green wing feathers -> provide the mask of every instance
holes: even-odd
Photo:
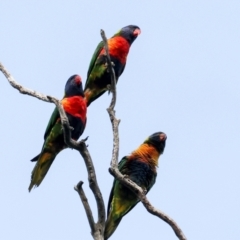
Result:
[[[87,87],[89,81],[89,77],[91,73],[91,72],[93,69],[96,61],[104,45],[103,41],[102,41],[98,44],[97,48],[96,48],[91,60],[89,66],[87,74],[87,80],[85,86],[86,89],[86,85]]]
[[[123,216],[127,214],[139,201],[135,194],[131,192],[128,188],[123,185],[116,180],[114,184],[114,186],[111,192],[109,201],[108,210],[108,217],[106,223],[104,237],[105,240],[109,238],[115,230],[119,224]]]
[[[60,116],[58,111],[56,107],[55,108],[51,116],[46,129],[44,136],[44,140],[46,140],[46,139],[50,133],[53,127],[57,120]]]
[[[32,172],[31,178],[31,182],[29,186],[29,190],[30,192],[33,187],[34,186],[39,186],[47,173],[50,167],[56,156],[60,151],[64,149],[64,141],[62,137],[62,134],[61,123],[59,120],[54,126],[50,132],[49,135],[46,135],[46,139],[41,152],[34,168]],[[33,160],[37,158],[35,156],[35,158]]]
[[[120,218],[113,220],[114,219],[111,213],[110,214],[106,222],[105,230],[104,235],[104,240],[107,240],[113,233],[115,231],[121,220],[121,218]]]
[[[139,200],[135,194],[128,188],[122,184],[118,180],[114,180],[113,186],[110,195],[108,205],[108,215],[105,228],[104,239],[108,239],[114,232],[119,224],[122,218],[130,211],[135,207]],[[155,182],[156,178],[156,174],[152,170],[151,168],[146,162],[142,161],[138,158],[124,157],[119,163],[118,167],[120,172],[124,175],[126,175],[133,181],[140,186],[146,189],[148,192]]]
[[[116,229],[120,222],[123,216],[127,214],[139,201],[135,194],[130,190],[119,182],[118,180],[114,180],[113,186],[110,195],[108,205],[108,216],[105,227],[104,240],[108,239],[113,233]],[[125,157],[119,162],[119,166],[118,167],[122,174],[127,174],[128,172],[126,166],[127,158]]]
[[[50,167],[56,156],[56,154],[53,155],[52,153],[48,152],[43,152],[40,156],[40,157],[37,162],[32,172],[31,178],[31,182],[28,189],[30,192],[33,187],[34,186],[38,187],[44,178],[48,171]]]

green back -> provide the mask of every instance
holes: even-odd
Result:
[[[46,129],[45,132],[44,136],[44,140],[46,140],[46,139],[50,133],[52,128],[53,128],[53,127],[57,120],[60,116],[57,108],[55,106],[55,108],[51,116]]]
[[[94,67],[96,61],[104,45],[103,41],[102,41],[98,44],[97,48],[96,48],[91,60],[90,63],[87,74],[87,80],[85,86],[87,86],[89,79],[89,77]]]
[[[122,158],[118,165],[119,170],[121,173],[127,161],[127,157],[126,156]]]
[[[120,172],[124,175],[130,175],[129,170],[127,167],[126,163],[128,160],[126,155],[125,158],[124,156],[120,162],[119,161],[118,167]],[[129,202],[130,206],[132,203],[132,206],[124,215],[128,212],[136,205],[139,200],[137,198],[134,193],[131,192],[131,190],[127,190],[126,195],[128,191],[129,192],[128,195],[129,199],[127,199],[131,202]],[[119,185],[120,184],[118,180],[115,179],[113,183],[113,186],[110,193],[108,205],[107,211],[108,215],[110,210],[112,199],[113,201],[114,194],[114,190],[115,186]],[[147,184],[146,188],[147,194],[149,191],[155,183],[156,179],[156,175],[152,177],[151,181]]]
[[[102,40],[98,45],[97,48],[96,48],[91,60],[90,63],[87,74],[87,80],[85,86],[87,86],[89,79],[89,77],[93,69],[97,59],[101,51],[104,46],[104,44]],[[117,36],[121,35],[121,30],[120,30],[110,38],[115,38],[113,37]]]
[[[115,179],[113,183],[113,184],[110,194],[108,204],[107,210],[107,214],[109,214],[110,206],[111,208],[111,203],[113,198],[114,192],[114,187],[116,184],[117,180]],[[125,164],[127,161],[127,157],[123,157],[119,163],[118,166],[119,171],[123,174],[126,174],[122,172],[123,168],[124,168]]]

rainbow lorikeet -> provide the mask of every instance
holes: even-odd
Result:
[[[29,190],[30,192],[33,186],[39,186],[42,181],[47,173],[49,169],[55,158],[59,152],[67,147],[64,141],[64,139],[60,117],[58,110],[55,108],[50,119],[44,135],[44,143],[40,154],[35,157],[30,161],[37,161],[37,162],[32,172],[31,178],[31,182],[29,186]],[[61,101],[63,107],[65,111],[69,121],[71,127],[73,127],[73,131],[71,133],[72,138],[76,140],[80,137],[84,130],[85,129],[87,108],[86,101],[84,96],[81,78],[77,75],[72,75],[68,80],[65,86],[65,93],[64,97]]]
[[[164,150],[167,137],[163,132],[158,132],[153,134],[149,137],[134,151],[128,156],[123,157],[118,166],[120,172],[124,175],[126,175],[133,181],[148,192],[152,187],[156,180],[157,174],[156,169],[158,165],[158,159]],[[110,195],[108,205],[108,215],[105,227],[104,238],[105,240],[109,238],[113,233],[115,231],[123,216],[125,216],[139,201],[138,197],[129,189],[125,185],[121,184],[118,180],[114,180],[112,189]]]
[[[98,45],[94,53],[90,63],[87,75],[87,78],[84,90],[85,95],[88,106],[96,99],[102,95],[107,90],[107,86],[111,84],[111,74],[108,72],[103,40]],[[128,54],[130,47],[133,42],[141,32],[140,27],[133,25],[128,26],[124,27],[119,31],[111,38],[106,41],[108,41],[109,53],[112,63],[113,61],[116,78],[117,81],[123,72],[125,67]]]

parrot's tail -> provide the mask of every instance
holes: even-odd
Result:
[[[37,162],[32,172],[31,178],[31,182],[28,189],[29,191],[30,192],[34,185],[35,187],[39,186],[47,173],[56,156],[57,155],[49,152],[44,152],[39,155]],[[34,157],[33,161],[35,159]]]
[[[113,212],[110,212],[110,213],[107,219],[105,226],[104,236],[104,240],[106,240],[113,234],[120,222],[122,218],[113,219],[115,218],[111,216],[113,215],[111,213]]]

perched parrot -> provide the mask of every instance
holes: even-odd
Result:
[[[32,172],[31,178],[31,182],[28,189],[30,193],[33,186],[39,186],[47,173],[49,169],[55,158],[59,152],[67,147],[64,141],[64,139],[60,117],[58,110],[55,108],[50,119],[44,135],[44,143],[42,148],[41,153],[31,160],[32,162],[37,161],[37,162]],[[76,140],[80,137],[84,130],[85,129],[87,108],[86,101],[84,95],[81,78],[77,75],[72,75],[68,80],[65,86],[65,93],[64,97],[61,101],[63,107],[65,111],[69,121],[71,127],[73,127],[73,131],[71,133],[72,138]]]
[[[163,152],[165,147],[165,143],[167,138],[166,134],[162,132],[158,132],[153,134],[149,137],[134,151],[128,156],[123,157],[118,166],[120,172],[124,175],[126,175],[133,181],[148,192],[152,187],[156,180],[157,174],[156,169],[158,165],[158,159]],[[137,197],[132,191],[122,184],[117,180],[114,180],[112,189],[110,195],[108,205],[108,215],[105,228],[104,237],[105,240],[109,238],[113,233],[115,231],[123,216],[127,214],[139,201]]]
[[[94,53],[90,63],[87,75],[87,78],[84,90],[85,95],[88,106],[96,99],[102,95],[107,89],[107,85],[111,85],[111,74],[108,72],[103,40],[98,45]],[[115,75],[117,80],[123,72],[126,64],[127,57],[130,47],[133,42],[141,32],[140,28],[134,25],[130,25],[123,28],[115,34],[112,38],[108,39],[109,53],[111,60],[114,65]]]

